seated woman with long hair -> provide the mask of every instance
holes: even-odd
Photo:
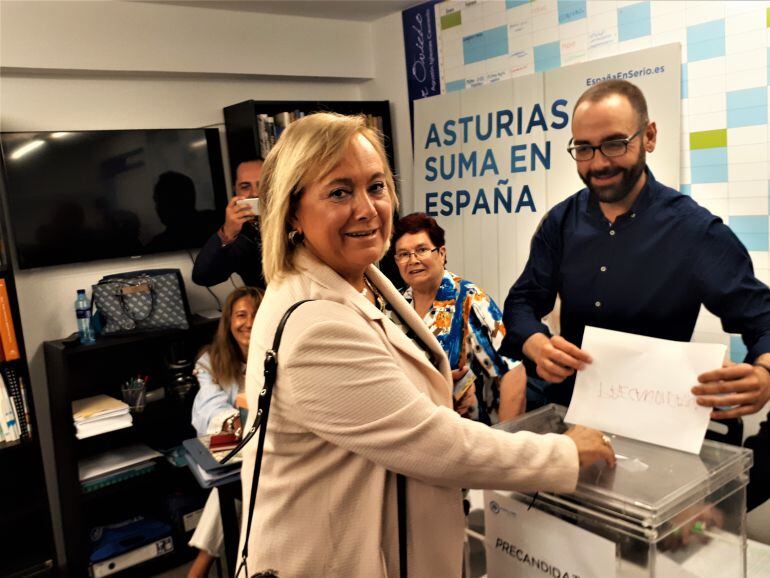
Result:
[[[241,287],[231,292],[226,300],[214,340],[203,351],[196,363],[195,371],[200,387],[193,403],[192,422],[198,436],[212,435],[225,431],[234,431],[240,428],[239,412],[236,406],[236,397],[243,392],[246,362],[253,321],[262,299],[262,291],[253,287]],[[210,494],[203,513],[189,544],[200,551],[188,574],[188,578],[198,578],[207,576],[215,558],[219,556],[222,548],[223,540],[218,494],[215,488]]]

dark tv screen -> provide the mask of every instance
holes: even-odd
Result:
[[[200,248],[223,222],[227,196],[217,129],[156,129],[140,130],[61,132],[8,132],[0,134],[9,214],[18,265],[23,269]]]

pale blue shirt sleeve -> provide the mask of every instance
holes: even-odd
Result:
[[[197,361],[194,372],[199,384],[199,390],[194,400],[192,410],[192,424],[195,428],[198,436],[209,435],[221,431],[223,422],[229,417],[238,413],[235,407],[235,400],[238,390],[237,384],[225,384],[221,385],[215,382],[210,367],[210,359],[208,353],[204,353]]]

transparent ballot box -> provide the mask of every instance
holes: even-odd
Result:
[[[484,509],[487,576],[491,578],[648,578],[737,578],[746,576],[746,486],[753,456],[748,449],[705,440],[699,456],[622,437],[610,435],[619,462],[614,470],[601,463],[581,470],[578,486],[574,494],[500,492],[484,491]],[[510,432],[563,433],[569,428],[563,420],[567,408],[552,404],[495,427]]]

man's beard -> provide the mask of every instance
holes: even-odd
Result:
[[[585,176],[581,174],[581,179],[588,188],[592,194],[596,196],[601,203],[616,203],[625,199],[631,192],[635,186],[643,172],[646,165],[646,155],[643,149],[636,163],[632,166],[628,168],[624,168],[613,166],[600,171],[590,171]],[[614,185],[596,186],[591,183],[591,179],[597,177],[610,177],[620,173],[623,176],[618,184]],[[602,154],[598,150],[595,154]]]

